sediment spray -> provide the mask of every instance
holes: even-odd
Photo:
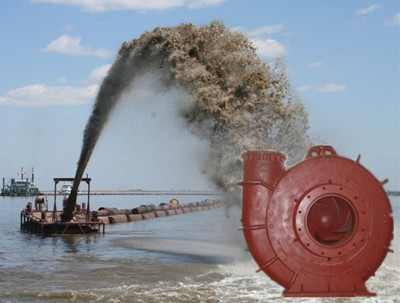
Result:
[[[163,75],[165,87],[178,85],[188,91],[190,106],[185,107],[181,114],[189,130],[202,139],[207,139],[211,147],[209,162],[205,171],[214,184],[238,199],[236,183],[240,180],[242,167],[240,156],[243,151],[251,149],[276,149],[288,154],[294,163],[301,159],[310,145],[307,134],[308,126],[308,116],[302,104],[296,97],[286,76],[285,65],[281,62],[263,63],[256,54],[256,50],[244,34],[230,31],[222,22],[214,21],[208,25],[199,27],[189,24],[184,24],[174,27],[157,28],[150,32],[146,32],[138,39],[123,43],[117,58],[100,87],[92,113],[85,128],[82,148],[72,190],[64,209],[62,216],[62,221],[70,221],[75,208],[78,187],[91,155],[104,127],[121,96],[141,74],[149,68],[156,66]]]

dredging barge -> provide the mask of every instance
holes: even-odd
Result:
[[[48,211],[48,206],[47,197],[42,198],[36,197],[34,208],[31,202],[27,204],[26,208],[21,211],[20,218],[21,231],[43,236],[71,234],[101,234],[105,234],[105,225],[119,223],[143,220],[176,215],[218,208],[223,207],[219,200],[207,200],[199,202],[193,202],[186,204],[180,204],[177,199],[172,199],[167,203],[161,203],[158,207],[153,204],[143,205],[130,209],[122,209],[101,207],[96,211],[90,211],[90,184],[91,178],[82,178],[82,181],[86,182],[88,186],[87,195],[88,195],[87,202],[76,206],[72,219],[66,222],[62,220],[62,211],[57,211],[57,203],[56,198],[57,194],[57,184],[62,181],[73,181],[73,178],[54,178],[55,185],[54,190],[54,206],[52,211]],[[66,195],[63,202],[66,202]]]
[[[42,198],[36,197],[35,202],[35,207],[33,208],[31,201],[27,204],[26,208],[21,211],[20,218],[20,224],[21,230],[30,233],[38,234],[42,236],[58,234],[72,234],[105,233],[105,222],[98,218],[97,217],[95,212],[90,213],[90,186],[91,178],[82,178],[81,181],[86,182],[88,186],[87,194],[87,204],[82,202],[82,206],[77,205],[72,220],[65,222],[61,220],[62,211],[57,211],[57,184],[62,181],[72,182],[74,178],[54,178],[54,203],[53,210],[49,211],[46,197]]]
[[[32,179],[24,178],[24,171],[22,167],[21,170],[20,179],[11,178],[7,184],[3,176],[3,184],[0,190],[0,196],[9,196],[13,197],[20,196],[34,196],[42,194],[37,186],[35,186],[34,172],[34,168],[32,168]]]

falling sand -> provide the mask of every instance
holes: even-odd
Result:
[[[187,124],[187,128],[197,136],[208,141],[211,147],[208,164],[205,169],[207,176],[223,191],[233,193],[232,197],[238,197],[236,184],[241,177],[242,167],[240,156],[242,152],[252,149],[273,149],[286,153],[294,163],[301,159],[310,145],[308,134],[308,116],[302,104],[296,97],[287,78],[284,64],[279,61],[266,64],[260,60],[253,45],[243,33],[230,31],[222,22],[214,21],[208,25],[199,27],[189,24],[183,24],[176,27],[157,28],[150,32],[146,32],[138,39],[123,43],[117,57],[99,90],[93,110],[85,129],[82,148],[75,177],[75,181],[63,214],[63,221],[69,221],[76,204],[76,197],[79,184],[99,137],[113,110],[123,95],[138,77],[156,65],[163,77],[165,87],[177,86],[182,87],[189,93],[188,104],[180,114]]]

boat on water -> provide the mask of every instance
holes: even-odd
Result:
[[[7,184],[3,176],[3,185],[1,189],[0,195],[5,196],[33,196],[41,194],[38,187],[34,183],[34,168],[32,168],[32,179],[24,178],[24,172],[22,167],[21,172],[20,179],[11,178]]]
[[[71,183],[64,183],[59,190],[59,193],[63,194],[68,195],[71,193],[72,187],[73,184]]]
[[[65,195],[69,195],[71,192],[73,186],[73,182],[64,182],[60,188],[58,192],[61,194]],[[78,190],[78,194],[81,194],[81,192],[79,188]]]

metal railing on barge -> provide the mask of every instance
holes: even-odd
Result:
[[[75,234],[100,233],[105,234],[105,223],[100,219],[97,221],[78,221],[62,222],[61,220],[51,221],[47,221],[47,219],[42,219],[43,212],[37,211],[33,211],[30,213],[25,210],[21,212],[20,219],[20,224],[21,230],[26,232],[43,236],[47,235],[62,234],[60,235],[69,234]],[[61,213],[59,211],[58,217]],[[37,213],[40,216],[36,216]],[[46,214],[50,212],[45,212]]]
[[[21,231],[41,235],[41,236],[59,234],[76,234],[99,233],[105,233],[105,222],[91,214],[90,209],[90,178],[82,178],[82,181],[86,182],[88,186],[87,195],[87,209],[86,207],[86,203],[82,203],[82,207],[77,206],[74,215],[74,219],[70,221],[64,222],[61,219],[62,212],[57,211],[57,204],[56,200],[57,192],[57,184],[61,181],[73,181],[73,178],[54,178],[55,185],[54,190],[54,204],[53,211],[47,211],[47,197],[43,198],[36,197],[35,201],[35,205],[34,209],[31,202],[28,203],[25,209],[21,211],[20,218],[20,223]],[[46,204],[46,210],[43,208]]]

